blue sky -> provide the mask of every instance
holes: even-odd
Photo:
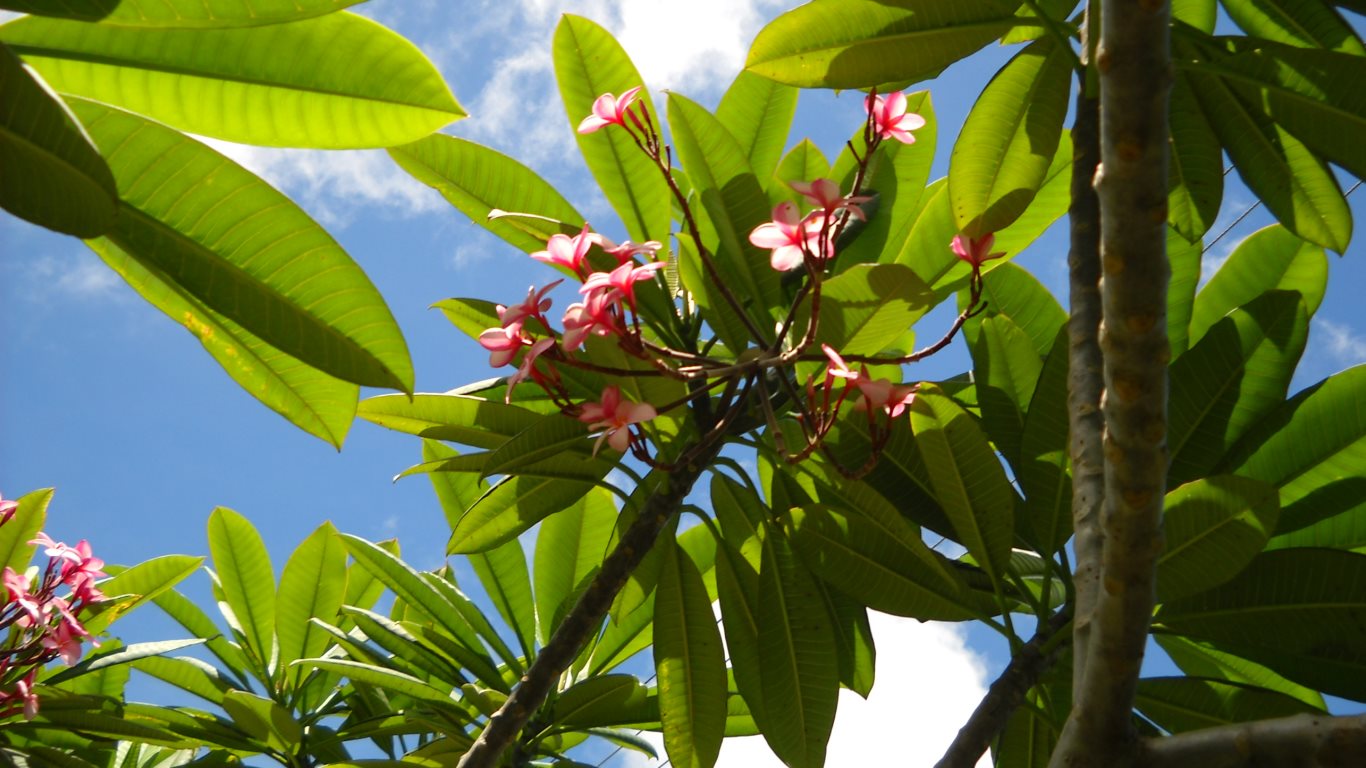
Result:
[[[422,477],[391,484],[392,475],[420,459],[418,441],[358,421],[340,453],[293,427],[241,391],[181,328],[142,301],[78,241],[41,230],[0,213],[0,488],[9,498],[42,486],[58,488],[47,529],[57,540],[89,539],[102,558],[128,564],[166,553],[204,554],[206,517],[217,504],[238,510],[259,525],[278,569],[294,546],[325,518],[345,531],[372,538],[399,537],[409,561],[426,568],[441,562],[447,531],[430,487]],[[769,0],[465,0],[458,4],[424,0],[375,0],[358,8],[414,40],[434,60],[471,116],[445,130],[494,146],[537,169],[609,236],[623,233],[579,161],[549,66],[550,33],[560,12],[584,14],[612,30],[631,53],[656,99],[668,88],[713,106],[739,67],[752,34],[789,3]],[[419,391],[441,391],[490,375],[485,354],[427,306],[448,296],[519,300],[528,285],[553,279],[548,270],[470,223],[436,194],[404,176],[381,152],[320,153],[217,146],[282,188],[333,232],[381,290],[403,329],[413,355]],[[984,666],[1000,665],[999,649],[979,632],[888,620],[878,624],[882,656],[873,710],[840,718],[831,765],[853,764],[880,732],[903,738],[905,723],[922,722],[926,760],[935,755],[980,695]],[[1295,389],[1366,359],[1366,307],[1355,294],[1366,284],[1366,238],[1358,237],[1344,258],[1332,257],[1329,293],[1314,323]],[[935,177],[944,173],[953,136],[982,84],[1013,50],[993,47],[929,84],[941,125]],[[807,135],[832,157],[862,117],[857,94],[803,93],[792,143]],[[1065,297],[1065,231],[1059,226],[1016,260]],[[1260,208],[1206,254],[1207,272],[1242,238],[1271,222]],[[1231,175],[1217,233],[1255,200]],[[955,373],[968,366],[960,344],[920,371],[925,378]],[[1350,199],[1359,224],[1366,221],[1366,191]],[[730,746],[724,765],[759,765]],[[932,330],[948,322],[941,312],[926,321]],[[134,620],[132,629],[154,633],[161,628]]]

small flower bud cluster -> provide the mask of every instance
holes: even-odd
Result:
[[[0,629],[8,629],[8,637],[0,652],[0,718],[21,712],[27,720],[38,713],[39,701],[33,689],[38,669],[57,658],[70,667],[81,657],[83,640],[98,645],[82,622],[82,616],[105,597],[95,586],[95,580],[106,575],[102,570],[104,562],[93,555],[89,542],[82,540],[74,547],[54,541],[43,532],[28,544],[40,546],[49,559],[41,574],[34,567],[21,574],[6,566],[2,573],[6,601],[0,611]],[[17,509],[17,502],[0,499],[0,526],[11,523]]]

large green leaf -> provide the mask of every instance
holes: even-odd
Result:
[[[192,133],[257,145],[338,148],[387,146],[416,140],[465,115],[437,71],[412,43],[372,21],[350,13],[337,13],[291,23],[248,28],[160,30],[132,29],[37,17],[23,18],[0,27],[0,38],[42,73],[57,91],[106,101]]]
[[[1190,343],[1189,328],[1198,285],[1201,276],[1202,244],[1200,240],[1190,243],[1172,227],[1168,228],[1167,251],[1171,274],[1168,286],[1167,313],[1168,336],[1173,358],[1178,357],[1185,352]]]
[[[301,659],[294,664],[308,668],[316,668],[339,673],[352,680],[404,694],[418,701],[429,702],[440,705],[454,705],[454,701],[449,694],[411,675],[382,667],[344,659],[317,659]]]
[[[546,643],[596,574],[608,552],[608,546],[618,517],[612,494],[605,489],[594,488],[562,511],[547,518],[542,525],[537,539],[534,564],[535,603],[538,617],[538,627],[542,643]]]
[[[277,592],[275,622],[280,667],[302,658],[320,657],[328,646],[328,637],[308,619],[318,618],[331,623],[335,622],[343,601],[346,588],[346,568],[347,552],[330,522],[325,522],[298,546],[284,566]],[[297,687],[300,680],[298,668],[290,668],[292,686]]]
[[[305,431],[340,448],[355,416],[359,387],[331,376],[307,365],[267,344],[235,322],[210,308],[175,282],[154,264],[137,260],[105,237],[87,241],[87,245],[148,302],[186,328],[225,371],[249,394]]]
[[[659,703],[665,746],[672,764],[681,768],[710,768],[716,761],[725,729],[727,685],[721,638],[700,573],[689,555],[668,540],[659,545],[666,547],[655,602],[655,669],[659,683]]]
[[[220,704],[241,729],[271,749],[288,754],[297,749],[303,738],[303,726],[295,719],[290,711],[274,701],[243,691],[228,691]]]
[[[1348,23],[1323,0],[1222,0],[1222,4],[1232,20],[1250,36],[1295,46],[1327,49],[1354,55],[1366,55],[1366,48]]]
[[[99,236],[113,224],[117,203],[117,192],[113,176],[93,143],[69,109],[35,72],[26,66],[5,46],[0,44],[0,91],[5,97],[0,103],[0,166],[5,170],[0,182],[0,207],[26,220],[63,233],[84,237]]]
[[[593,483],[569,479],[529,477],[518,475],[506,478],[492,487],[471,506],[453,529],[447,548],[449,554],[463,554],[490,549],[514,538],[553,513],[563,510],[594,488]]]
[[[911,424],[937,499],[951,522],[959,540],[994,580],[1001,576],[1012,545],[1015,495],[998,459],[973,418],[937,387],[923,384],[911,407]]]
[[[1168,481],[1173,486],[1208,474],[1237,440],[1283,401],[1296,365],[1307,341],[1308,321],[1299,293],[1276,291],[1262,295],[1215,323],[1200,341],[1171,365],[1168,444],[1173,457]]]
[[[769,264],[769,254],[749,242],[750,232],[769,219],[768,200],[748,162],[744,149],[719,120],[694,102],[678,94],[671,93],[668,98],[668,119],[679,160],[688,173],[712,232],[703,231],[703,241],[713,255],[720,277],[761,330],[772,324],[765,319],[777,316],[781,303],[779,277]]]
[[[1153,638],[1178,667],[1189,676],[1220,679],[1283,693],[1321,711],[1327,711],[1323,696],[1315,690],[1290,681],[1263,666],[1234,655],[1220,651],[1207,643],[1172,634],[1158,633]]]
[[[1157,563],[1157,594],[1160,601],[1167,602],[1198,593],[1228,581],[1239,573],[1262,549],[1276,526],[1279,510],[1275,488],[1263,482],[1232,475],[1218,475],[1197,480],[1170,491],[1165,498],[1163,525],[1165,548]]]
[[[221,702],[225,693],[235,687],[231,679],[224,675],[215,667],[199,659],[191,657],[171,657],[154,656],[134,661],[132,666],[141,672],[184,691],[216,704]]]
[[[1342,253],[1349,242],[1352,228],[1351,214],[1336,180],[1324,163],[1282,123],[1262,111],[1257,93],[1240,93],[1230,81],[1200,62],[1207,54],[1191,45],[1177,45],[1178,61],[1189,62],[1181,74],[1244,181],[1282,224],[1303,238]]]
[[[31,542],[44,526],[48,507],[54,494],[54,489],[48,488],[31,492],[17,499],[18,507],[14,510],[13,515],[4,525],[0,525],[0,567],[9,567],[17,573],[23,573],[29,566],[37,546]]]
[[[1212,33],[1216,24],[1218,12],[1216,0],[1171,0],[1171,14],[1172,18],[1207,33]]]
[[[971,346],[976,386],[982,417],[982,425],[997,450],[1015,467],[1020,467],[1020,448],[1024,416],[1035,393],[1035,387],[1042,370],[1042,363],[1029,337],[1004,314],[982,319],[977,337]]]
[[[365,0],[211,0],[83,0],[0,0],[0,7],[24,13],[96,22],[108,26],[173,28],[255,26],[274,24],[326,14]]]
[[[590,459],[590,444],[584,423],[558,412],[546,414],[531,426],[515,435],[490,453],[482,470],[484,476],[499,474],[517,474],[523,468],[556,456],[572,456],[582,461]]]
[[[208,524],[209,548],[226,604],[241,628],[248,652],[255,657],[261,671],[267,672],[275,667],[276,583],[268,553],[258,532],[243,515],[224,507],[218,507],[211,513]]]
[[[609,126],[589,135],[577,135],[578,144],[586,162],[603,193],[621,218],[630,236],[638,242],[653,240],[667,243],[670,232],[670,190],[658,166],[646,156],[620,126]],[[556,28],[552,45],[552,54],[561,97],[571,126],[577,127],[582,119],[591,113],[593,102],[601,95],[609,93],[619,96],[629,89],[643,85],[643,80],[623,48],[606,29],[582,17],[565,13]],[[651,111],[649,123],[657,133],[660,127]],[[641,103],[648,104],[650,99],[648,91],[642,91]]]
[[[763,538],[768,534],[768,528],[763,521],[768,512],[762,502],[750,488],[717,472],[711,485],[711,501],[720,529],[717,560],[717,589],[723,620],[722,624],[730,663],[737,685],[757,723],[767,723],[767,710],[761,674],[765,661],[758,644],[759,602],[759,573],[762,557]]]
[[[240,646],[224,637],[222,632],[210,617],[192,601],[177,591],[167,590],[153,597],[153,602],[173,620],[195,637],[206,639],[206,646],[237,680],[236,687],[248,687],[246,680],[248,676],[247,663]],[[202,562],[202,557],[194,560]]]
[[[984,0],[945,3],[934,0],[829,0],[807,4],[784,14],[762,29],[752,44],[746,64],[747,70],[799,87],[860,88],[895,82],[914,82],[933,77],[950,64],[968,56],[1015,25],[1014,4]]]
[[[775,171],[782,156],[797,105],[798,90],[747,71],[742,71],[724,94],[716,112],[717,119],[726,127],[742,148],[751,168],[760,179],[766,179]]]
[[[1267,290],[1299,291],[1311,318],[1321,303],[1327,288],[1328,262],[1323,249],[1301,240],[1279,225],[1272,225],[1257,232],[1242,241],[1224,262],[1214,276],[1196,297],[1190,319],[1190,343],[1197,343],[1216,322],[1235,309],[1255,299]]]
[[[1197,243],[1213,224],[1218,214],[1223,195],[1222,149],[1218,139],[1201,109],[1187,79],[1178,77],[1173,82],[1169,108],[1170,143],[1168,213],[1169,222],[1188,242]]]
[[[1059,329],[1052,349],[1045,360],[1024,417],[1016,476],[1025,497],[1023,513],[1027,527],[1025,535],[1044,554],[1050,554],[1062,548],[1072,533],[1071,505],[1072,487],[1069,465],[1068,391],[1069,337],[1066,329]]]
[[[766,718],[758,722],[770,747],[788,766],[818,768],[824,764],[825,751],[836,713],[839,682],[838,657],[830,652],[836,641],[831,617],[822,599],[820,586],[797,558],[781,531],[770,531],[765,539],[758,581],[757,645],[764,663],[758,668]]]
[[[1238,474],[1258,479],[1279,487],[1282,514],[1272,546],[1305,545],[1366,549],[1366,479],[1361,468],[1366,467],[1366,410],[1361,407],[1361,393],[1366,390],[1366,364],[1343,371],[1304,391],[1266,416],[1235,448],[1223,468]]]
[[[1058,332],[1067,321],[1067,313],[1048,289],[1026,269],[1011,263],[1005,263],[985,273],[983,279],[983,299],[986,305],[986,316],[1003,315],[1027,335],[1040,359],[1049,355]],[[975,344],[982,317],[968,318],[963,329],[970,344]],[[960,310],[966,306],[966,295],[960,294]]]
[[[579,231],[584,219],[562,195],[532,170],[514,159],[474,142],[446,135],[434,134],[416,142],[388,149],[389,153],[401,167],[420,181],[437,190],[454,206],[478,224],[517,248],[529,252],[543,250],[547,239],[554,234]],[[495,212],[513,212],[530,216],[489,216]]]
[[[831,166],[821,150],[807,138],[803,138],[784,155],[774,173],[774,181],[769,190],[770,202],[776,205],[784,201],[790,201],[800,205],[803,197],[790,187],[791,182],[809,182],[815,179],[828,178],[831,173]]]
[[[468,555],[469,561],[491,601],[517,637],[524,656],[531,658],[535,649],[536,621],[535,608],[525,553],[520,542],[514,540],[484,552]]]
[[[1019,254],[1036,240],[1061,217],[1068,212],[1071,200],[1070,188],[1073,148],[1070,131],[1064,128],[1059,138],[1056,152],[1046,172],[1042,183],[1030,204],[1013,223],[996,233],[995,250],[1004,251],[1009,257]],[[1003,266],[1003,262],[994,262],[987,268],[997,269]]]
[[[875,355],[903,337],[913,324],[931,309],[934,303],[934,293],[910,268],[900,264],[859,264],[822,283],[817,342],[828,344],[844,354]],[[803,333],[809,321],[809,305],[804,305],[794,328],[795,335]]]
[[[1025,47],[994,76],[975,102],[954,146],[949,169],[949,192],[958,228],[973,237],[995,232],[1012,223],[1029,206],[1040,187],[1055,156],[1068,108],[1072,69],[1072,51],[1059,45],[1052,37],[1045,37]]]
[[[822,579],[874,610],[924,620],[958,621],[973,618],[973,611],[962,604],[963,584],[950,573],[932,563],[933,555],[920,538],[917,530],[894,512],[874,503],[858,511],[848,511],[824,506],[791,509],[786,519],[792,530],[792,540],[805,561]]]
[[[1139,679],[1135,706],[1145,717],[1168,733],[1179,733],[1213,727],[1289,716],[1302,713],[1319,713],[1315,708],[1282,693],[1214,680],[1183,677]]]
[[[361,384],[410,390],[413,374],[405,342],[382,298],[363,272],[323,229],[279,192],[232,161],[184,135],[131,114],[78,99],[71,104],[104,153],[118,183],[122,202],[116,223],[106,236],[149,270],[155,269],[207,306],[224,315],[275,348],[336,377]]]
[[[452,441],[481,448],[496,448],[513,436],[535,424],[541,415],[520,407],[475,397],[446,394],[419,394],[409,397],[400,395],[380,396],[361,401],[357,414],[362,418],[390,429],[433,439]]]
[[[1330,549],[1287,549],[1262,553],[1238,576],[1217,588],[1161,606],[1154,620],[1167,630],[1214,643],[1216,647],[1265,665],[1290,679],[1328,694],[1361,701],[1366,699],[1366,555]]]

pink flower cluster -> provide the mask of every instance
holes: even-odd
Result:
[[[37,672],[47,663],[58,658],[66,665],[74,665],[81,657],[83,640],[98,645],[81,620],[82,613],[105,598],[94,582],[103,575],[104,561],[94,556],[89,543],[83,539],[74,547],[53,540],[43,532],[28,543],[42,547],[49,560],[41,575],[17,572],[7,565],[0,574],[5,591],[5,601],[0,610],[0,628],[8,628],[11,636],[0,651],[0,717],[21,712],[29,720],[38,712],[39,700],[33,689]],[[0,500],[0,525],[8,523],[16,512],[16,502]],[[56,594],[61,589],[69,590],[63,597]]]
[[[638,244],[627,241],[619,245],[585,226],[577,235],[554,234],[548,239],[545,250],[531,253],[531,258],[566,271],[580,281],[581,301],[569,305],[562,317],[563,332],[556,338],[547,314],[553,302],[546,294],[564,280],[557,280],[539,289],[531,287],[523,303],[508,307],[496,306],[501,326],[485,330],[477,340],[489,353],[492,368],[516,364],[518,369],[508,380],[508,400],[517,384],[530,378],[555,397],[564,393],[554,361],[567,362],[569,354],[579,351],[590,336],[631,338],[639,332],[631,318],[636,309],[636,283],[652,279],[666,264],[660,261],[637,262],[636,256],[653,257],[663,246],[655,241]],[[598,445],[605,439],[614,449],[625,451],[629,444],[629,425],[656,417],[653,407],[622,401],[616,387],[605,388],[601,402],[574,408],[591,430],[605,429]],[[617,266],[607,271],[595,271],[588,254],[595,247],[616,260]]]
[[[918,389],[918,385],[895,384],[885,379],[876,379],[871,377],[866,366],[862,366],[859,371],[852,370],[836,350],[824,343],[821,348],[831,363],[827,368],[827,387],[833,383],[833,379],[842,379],[847,387],[857,388],[862,396],[854,407],[863,410],[881,409],[891,420],[899,417],[911,404]]]

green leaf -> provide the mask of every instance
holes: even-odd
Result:
[[[255,656],[263,672],[273,669],[276,656],[275,638],[276,582],[269,556],[258,532],[244,516],[224,507],[218,507],[210,515],[208,526],[209,547],[226,603],[242,628],[248,652]]]
[[[1330,549],[1286,549],[1259,554],[1241,574],[1218,588],[1162,605],[1154,620],[1167,630],[1214,643],[1217,648],[1263,664],[1290,679],[1328,694],[1360,701],[1366,699],[1366,555]]]
[[[1172,634],[1156,633],[1154,639],[1182,671],[1193,677],[1215,678],[1283,693],[1321,711],[1327,711],[1322,694],[1314,690],[1290,681],[1263,666],[1231,654],[1220,651],[1207,643]]]
[[[1281,123],[1276,122],[1245,94],[1240,94],[1229,81],[1199,66],[1204,54],[1187,45],[1177,45],[1175,51],[1180,60],[1189,62],[1182,73],[1211,126],[1237,168],[1242,179],[1283,225],[1299,236],[1342,253],[1350,239],[1352,227],[1351,214],[1335,179],[1324,162]]]
[[[326,634],[308,621],[317,618],[334,623],[345,597],[347,553],[331,523],[326,521],[299,545],[284,566],[276,596],[275,623],[278,645],[279,664],[282,669],[297,659],[321,656],[329,644]],[[300,670],[293,668],[289,672],[291,686],[296,690],[301,681]]]
[[[1222,4],[1233,21],[1250,36],[1294,46],[1328,49],[1352,55],[1366,55],[1366,49],[1350,25],[1323,0],[1223,0]]]
[[[1157,562],[1157,594],[1160,601],[1167,602],[1198,593],[1226,582],[1238,574],[1263,548],[1276,526],[1279,510],[1275,488],[1263,482],[1232,475],[1218,475],[1194,481],[1170,491],[1166,496],[1163,520],[1164,550]]]
[[[821,598],[820,587],[795,556],[781,531],[771,531],[764,541],[763,557],[758,576],[757,644],[764,663],[758,668],[764,703],[764,719],[758,722],[770,747],[788,766],[822,767],[837,705],[839,670],[837,659],[829,652],[836,642],[830,616]]]
[[[525,554],[520,542],[513,540],[485,552],[468,555],[470,563],[494,606],[517,637],[524,656],[529,659],[534,655],[536,631],[536,616],[532,589]]]
[[[821,284],[821,307],[816,342],[828,344],[844,354],[877,354],[902,337],[912,325],[934,306],[934,293],[909,267],[898,264],[860,264],[852,266]],[[794,327],[794,335],[803,333],[809,320],[809,305],[805,305]]]
[[[767,722],[764,688],[760,672],[765,662],[758,644],[759,603],[758,574],[762,557],[763,538],[769,533],[764,521],[769,512],[751,489],[717,472],[711,484],[712,506],[721,529],[717,557],[717,589],[727,650],[736,685],[757,722]]]
[[[539,633],[543,644],[547,643],[597,573],[608,552],[608,546],[618,517],[612,493],[600,488],[593,488],[567,508],[544,521],[537,538],[534,565],[535,602],[539,623]]]
[[[172,28],[254,26],[280,23],[326,14],[356,4],[364,0],[216,0],[211,3],[200,0],[56,0],[2,0],[0,7],[24,13],[102,23],[106,26],[133,27],[167,27]]]
[[[971,346],[975,370],[974,374],[982,415],[982,425],[997,450],[1015,467],[1020,467],[1020,449],[1024,415],[1035,392],[1035,386],[1042,370],[1042,363],[1029,337],[1005,315],[996,315],[982,320],[977,338]]]
[[[137,660],[164,654],[187,647],[201,644],[205,640],[196,638],[192,639],[137,643],[106,653],[91,656],[71,667],[62,670],[43,680],[44,684],[53,685],[112,667],[131,663]]]
[[[665,540],[661,545],[667,547],[661,569],[655,604],[655,666],[659,688],[660,713],[666,750],[673,765],[683,768],[710,768],[716,761],[725,729],[727,684],[721,638],[700,573],[689,555]]]
[[[340,448],[354,419],[359,387],[326,374],[272,347],[230,319],[210,308],[179,285],[157,266],[136,259],[107,239],[86,240],[88,246],[146,300],[189,331],[224,370],[249,394],[303,430]]]
[[[368,684],[407,695],[417,700],[443,705],[455,705],[450,695],[408,674],[364,663],[341,659],[319,659],[301,659],[293,664],[336,672],[354,681]]]
[[[44,527],[47,510],[55,491],[51,487],[27,493],[17,499],[18,506],[9,520],[4,525],[0,525],[0,567],[8,567],[21,574],[28,568],[37,546],[30,543]]]
[[[576,134],[580,151],[603,193],[621,218],[631,238],[637,242],[654,241],[667,242],[670,234],[670,192],[662,172],[635,144],[629,135],[618,126],[609,126],[588,135]],[[577,127],[582,119],[590,114],[593,102],[604,93],[619,95],[632,88],[643,85],[643,80],[625,51],[606,29],[587,19],[565,13],[556,27],[552,45],[552,55],[561,97],[571,126]],[[659,126],[651,111],[649,124],[658,136]],[[642,91],[642,103],[649,103],[649,91]]]
[[[856,511],[847,511],[824,506],[791,509],[784,520],[791,528],[792,541],[808,566],[825,581],[873,610],[925,620],[962,621],[973,617],[973,611],[964,607],[961,597],[964,587],[961,581],[933,562],[933,555],[920,538],[917,530],[894,512],[874,504]]]
[[[272,749],[289,754],[297,750],[304,737],[303,726],[293,718],[292,713],[274,701],[242,691],[229,691],[224,695],[221,705],[242,730]]]
[[[1066,328],[1059,328],[1053,347],[1044,363],[1024,417],[1020,447],[1020,461],[1016,475],[1024,495],[1023,516],[1028,527],[1027,538],[1045,555],[1061,550],[1072,534],[1072,483],[1069,469],[1068,376],[1070,340]]]
[[[995,248],[1011,257],[1022,252],[1068,211],[1071,200],[1070,190],[1073,148],[1070,132],[1064,128],[1059,138],[1057,150],[1046,172],[1042,183],[1030,204],[1013,223],[996,233]],[[998,269],[1006,263],[997,261],[988,265],[988,269]]]
[[[0,91],[6,95],[0,106],[0,162],[6,170],[0,182],[0,206],[19,217],[52,230],[81,237],[93,237],[104,233],[114,222],[118,195],[112,174],[94,144],[70,110],[34,71],[28,67],[5,46],[0,44]]]
[[[260,179],[218,153],[184,135],[131,114],[78,99],[71,104],[104,153],[119,185],[122,202],[117,221],[106,236],[131,256],[275,348],[336,377],[366,385],[411,389],[412,369],[402,335],[377,290],[339,245],[303,211]]]
[[[613,674],[590,677],[573,685],[558,695],[554,704],[552,720],[556,725],[584,728],[626,724],[642,721],[642,710],[646,709],[647,689],[633,675]]]
[[[1040,18],[1029,5],[1022,5],[1015,14],[1021,19],[1012,30],[1002,37],[1001,44],[1006,45],[1036,40],[1050,33],[1042,23],[1035,26],[1026,26],[1024,21],[1034,22]],[[1065,30],[1069,28],[1066,18],[1077,5],[1076,0],[1039,0],[1036,5],[1047,19],[1051,19],[1056,27]]]
[[[994,580],[1000,578],[1012,544],[1015,495],[999,462],[978,425],[973,422],[971,416],[933,385],[922,385],[911,407],[911,424],[931,481],[935,496],[952,524],[959,540]]]
[[[446,394],[418,394],[411,397],[400,395],[385,395],[362,400],[358,408],[358,416],[389,429],[433,439],[450,441],[482,448],[496,448],[513,436],[535,424],[541,415],[520,407],[474,397]]]
[[[831,177],[830,164],[819,148],[808,139],[804,138],[784,155],[774,174],[774,182],[769,189],[770,202],[776,205],[785,201],[789,201],[800,204],[803,197],[790,188],[790,182],[808,182],[815,179]]]
[[[1167,250],[1171,271],[1168,289],[1167,314],[1168,335],[1173,358],[1178,357],[1188,349],[1190,343],[1189,328],[1195,300],[1197,287],[1201,276],[1202,244],[1198,239],[1193,243],[1188,242],[1174,228],[1168,227]]]
[[[1277,291],[1264,294],[1218,321],[1195,346],[1171,364],[1168,443],[1172,457],[1168,483],[1174,486],[1208,474],[1239,438],[1282,403],[1295,367],[1304,348],[1308,332],[1308,320],[1299,293]]]
[[[992,233],[1014,222],[1032,201],[1044,181],[1055,154],[1067,112],[1072,78],[1072,50],[1061,47],[1052,37],[1045,37],[1025,47],[992,78],[971,110],[955,144],[949,167],[949,192],[958,229],[974,237]]]
[[[585,220],[560,193],[531,169],[512,158],[470,141],[450,136],[435,134],[410,144],[391,148],[387,151],[403,169],[420,181],[437,190],[454,206],[476,223],[518,249],[528,252],[543,250],[547,239],[557,233],[577,233]],[[529,215],[491,216],[495,213],[510,212]]]
[[[1302,713],[1321,714],[1317,709],[1282,693],[1219,681],[1180,677],[1142,678],[1138,683],[1135,706],[1145,717],[1168,733],[1178,733],[1219,726],[1285,717]]]
[[[427,473],[436,494],[449,527],[453,527],[459,520],[465,509],[482,495],[487,486],[479,476],[466,473],[444,472],[433,471]],[[435,440],[423,439],[422,444],[424,465],[453,460],[459,456],[455,450]]]
[[[172,657],[154,656],[135,661],[132,666],[139,671],[189,693],[216,704],[221,703],[224,693],[235,688],[233,681],[210,664],[192,657]]]
[[[1196,297],[1191,316],[1190,339],[1192,344],[1198,342],[1211,327],[1230,312],[1270,290],[1298,291],[1311,318],[1322,302],[1328,283],[1328,261],[1323,249],[1303,241],[1279,225],[1272,225],[1257,232],[1242,241],[1224,262],[1214,276]]]
[[[944,67],[970,55],[1014,26],[1014,5],[986,0],[968,0],[947,4],[933,0],[845,0],[807,4],[780,16],[760,31],[752,44],[746,63],[747,70],[798,87],[861,88],[896,82],[916,82],[936,76]]]
[[[487,550],[511,540],[550,515],[566,508],[574,501],[582,497],[594,487],[592,483],[567,479],[530,477],[518,475],[506,478],[488,490],[471,506],[453,529],[447,547],[448,554],[464,554]]]
[[[1187,79],[1180,76],[1174,80],[1169,105],[1170,134],[1168,216],[1170,224],[1189,242],[1197,243],[1213,224],[1218,214],[1223,195],[1222,147],[1209,122],[1205,117]]]
[[[238,142],[272,146],[303,146],[331,149],[388,146],[416,140],[465,115],[438,72],[413,44],[371,20],[349,13],[336,13],[292,23],[249,28],[160,30],[133,29],[35,17],[23,18],[0,27],[0,38],[37,69],[57,91],[103,100],[188,132]]]
[[[590,458],[590,443],[584,423],[560,413],[548,413],[532,425],[514,436],[489,454],[482,472],[485,477],[490,475],[520,473],[520,469],[554,456],[565,454],[580,454],[574,458],[585,460]]]
[[[101,612],[96,618],[86,622],[87,629],[93,633],[107,628],[110,623],[148,601],[156,600],[183,579],[200,567],[205,558],[186,555],[165,555],[145,561],[132,567],[120,570],[109,579],[99,583],[98,587],[108,596],[135,595],[135,599],[122,603],[110,610]],[[106,571],[113,573],[107,566]]]
[[[799,90],[742,70],[723,96],[716,110],[717,119],[739,143],[751,168],[760,179],[768,178],[778,166],[796,110]]]
[[[748,242],[750,233],[770,217],[767,198],[747,160],[744,149],[716,118],[697,104],[678,94],[671,93],[668,98],[669,124],[680,162],[686,170],[709,221],[712,232],[703,232],[704,243],[711,252],[720,276],[760,329],[766,329],[768,316],[776,318],[781,304],[779,277],[769,264],[769,254]]]
[[[817,583],[834,628],[834,639],[839,667],[839,685],[853,691],[866,700],[870,694],[875,678],[876,651],[867,610],[860,602],[822,583]]]
[[[1237,446],[1222,467],[1232,472],[1267,482],[1279,488],[1282,514],[1272,546],[1306,545],[1366,549],[1366,479],[1361,468],[1366,467],[1366,413],[1361,406],[1361,393],[1366,390],[1366,365],[1359,365],[1333,376],[1305,390],[1264,417]]]
[[[1171,9],[1171,15],[1173,19],[1183,22],[1206,33],[1212,33],[1216,24],[1217,14],[1217,3],[1213,0],[1172,0]]]
[[[247,687],[245,679],[248,675],[246,661],[240,647],[226,639],[210,617],[192,602],[177,591],[169,589],[153,597],[153,602],[172,619],[192,635],[206,640],[206,646],[237,679],[237,687]],[[197,567],[202,558],[194,558]]]

